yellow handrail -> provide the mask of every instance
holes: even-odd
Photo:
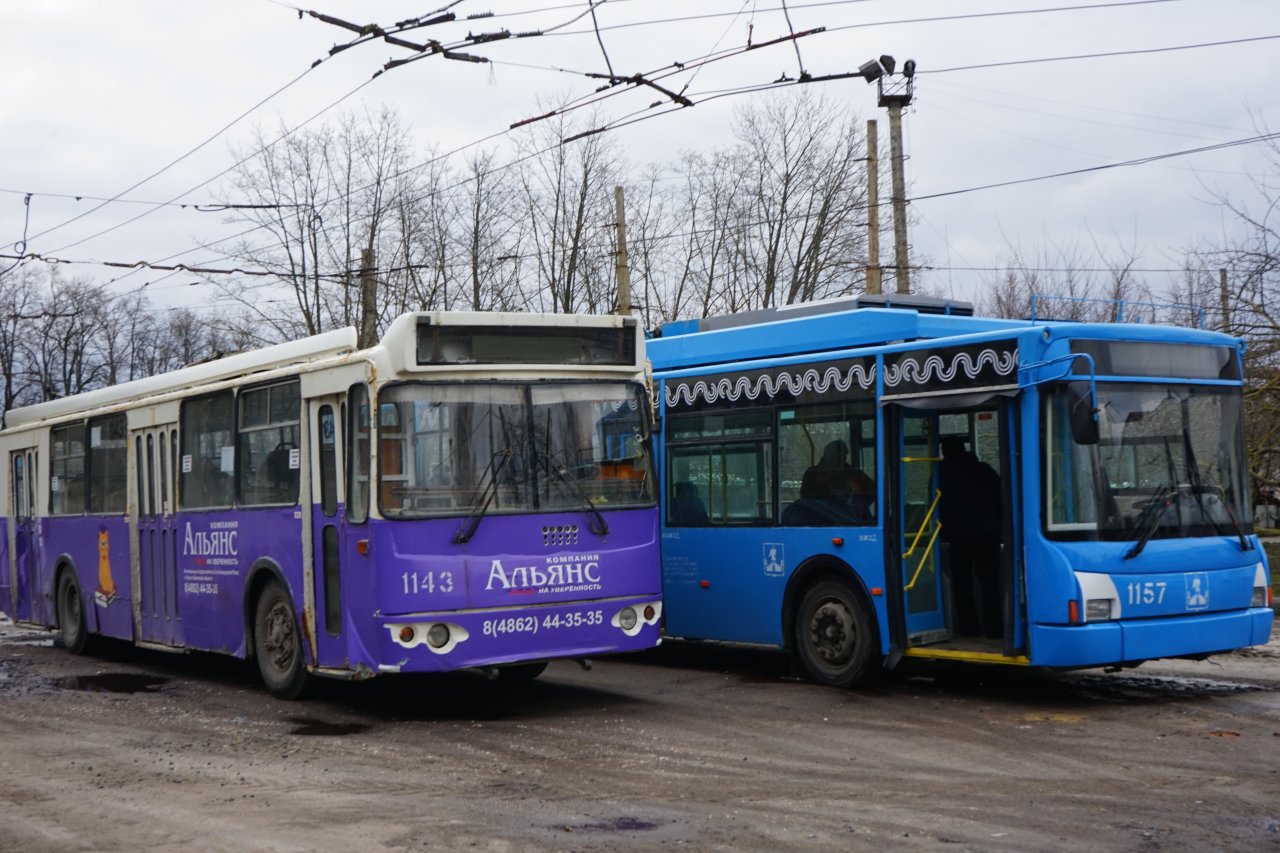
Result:
[[[911,581],[904,588],[905,593],[911,591],[916,583],[932,551],[935,542],[941,530],[941,523],[935,529],[924,554],[923,554]]]
[[[905,585],[904,592],[908,592],[913,589],[921,574],[931,554],[942,527],[940,523],[935,526],[924,552],[909,583]],[[903,555],[904,561],[913,555],[926,529],[927,529],[940,500],[941,490],[939,489],[922,522],[909,549]]]
[[[920,529],[916,532],[915,537],[910,548],[903,555],[904,560],[909,557],[914,553],[920,539],[927,527],[939,502],[941,494],[941,490],[937,490],[934,501],[930,506],[922,522]]]

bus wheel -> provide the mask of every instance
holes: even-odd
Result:
[[[300,695],[307,681],[307,672],[304,665],[301,638],[288,594],[278,581],[271,580],[264,587],[258,598],[255,610],[254,635],[255,656],[263,682],[273,696],[283,699],[294,699]]]
[[[795,621],[795,651],[803,668],[810,679],[818,683],[840,687],[850,686],[867,678],[873,670],[874,638],[869,614],[857,595],[847,583],[827,579],[810,587],[801,600]]]
[[[498,671],[498,682],[509,685],[529,683],[542,674],[548,666],[547,661],[533,663],[517,664],[500,667]]]
[[[57,590],[57,613],[60,637],[65,647],[74,654],[83,654],[88,645],[89,635],[87,630],[80,589],[73,571],[69,568],[63,571],[59,578]]]

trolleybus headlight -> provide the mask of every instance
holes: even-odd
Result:
[[[427,642],[433,648],[438,649],[442,648],[448,644],[450,639],[450,632],[448,626],[442,623],[435,623],[430,626],[427,633]]]
[[[1085,617],[1087,622],[1106,621],[1112,618],[1112,599],[1088,599],[1086,602]]]
[[[636,625],[638,618],[635,609],[631,607],[626,607],[618,613],[618,623],[623,631],[631,631]]]
[[[1262,562],[1257,562],[1255,569],[1255,576],[1252,593],[1251,607],[1264,607],[1272,605],[1272,597],[1269,577],[1266,569]]]

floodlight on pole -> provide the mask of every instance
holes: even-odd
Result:
[[[870,60],[859,67],[858,74],[864,78],[867,83],[872,83],[879,79],[883,74],[883,69],[878,61],[874,60]]]

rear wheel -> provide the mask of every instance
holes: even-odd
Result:
[[[65,647],[74,654],[82,654],[88,646],[89,636],[86,625],[81,592],[73,570],[68,568],[60,575],[57,588],[57,613],[60,637]]]
[[[255,656],[263,682],[273,696],[283,699],[296,699],[305,687],[308,674],[304,665],[301,637],[291,601],[285,588],[275,579],[265,585],[258,598],[255,609],[254,634]]]
[[[867,680],[876,670],[876,643],[870,615],[860,596],[844,581],[824,580],[807,589],[798,607],[794,624],[794,648],[800,663],[808,677],[815,682],[832,686],[847,687]]]

